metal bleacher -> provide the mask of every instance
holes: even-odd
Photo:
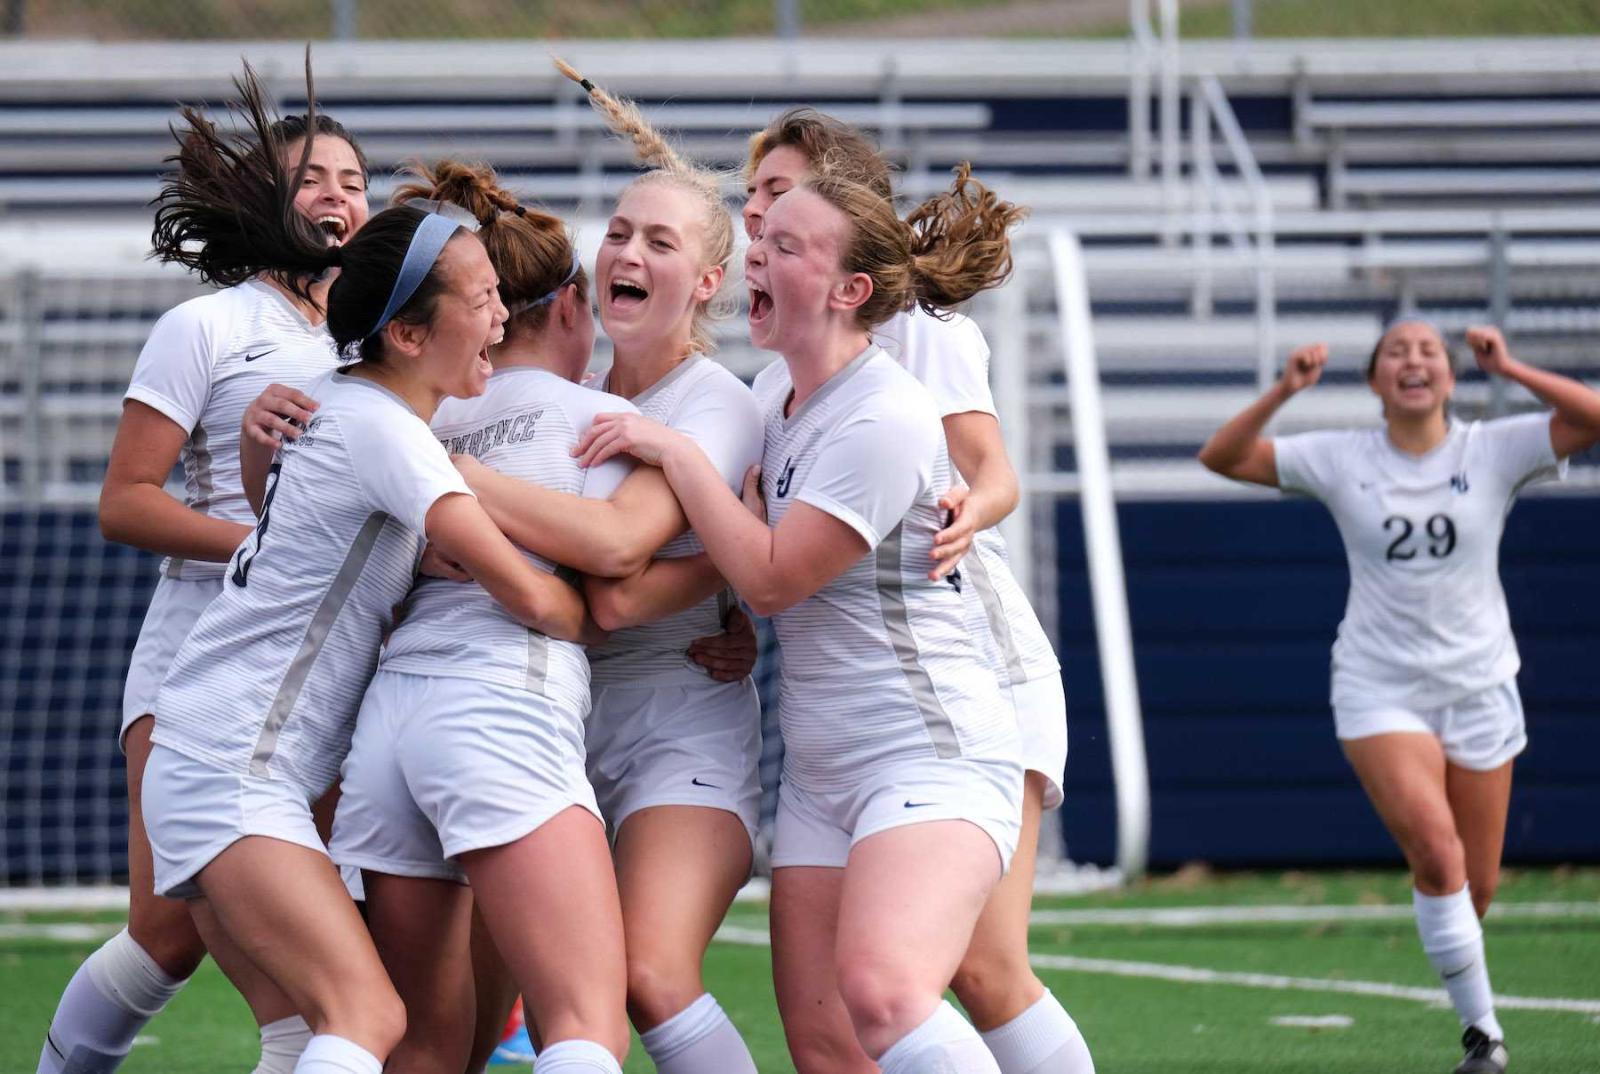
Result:
[[[1440,43],[1185,43],[1177,60],[1133,42],[807,43],[787,46],[714,43],[573,45],[570,57],[599,81],[631,94],[697,158],[728,167],[741,161],[747,134],[788,102],[810,102],[873,131],[903,170],[902,188],[915,196],[943,186],[955,161],[973,159],[980,177],[1034,211],[1018,242],[1018,282],[977,302],[974,314],[994,325],[1020,317],[1018,331],[992,331],[996,361],[1028,368],[1032,466],[1070,471],[1071,426],[1044,234],[1068,227],[1083,240],[1116,488],[1127,497],[1235,496],[1239,490],[1203,473],[1191,457],[1208,432],[1252,395],[1293,345],[1322,339],[1335,350],[1328,380],[1281,415],[1283,430],[1371,422],[1377,413],[1358,372],[1385,319],[1414,310],[1455,331],[1483,319],[1504,323],[1524,357],[1590,379],[1600,375],[1600,173],[1600,51],[1592,42]],[[152,320],[198,285],[142,259],[174,100],[220,101],[238,64],[239,46],[64,45],[0,48],[0,458],[5,499],[81,503],[93,500],[132,362]],[[541,50],[497,44],[321,46],[317,58],[320,101],[361,137],[375,168],[374,201],[386,199],[395,165],[444,153],[492,161],[519,193],[570,213],[590,254],[607,204],[633,173],[629,148],[608,137],[573,86],[549,72]],[[285,108],[300,106],[299,47],[252,45],[246,49]],[[1460,385],[1459,410],[1471,415],[1528,403],[1469,374]],[[748,373],[769,357],[749,350],[737,318],[723,326],[723,360]],[[1128,107],[1138,86],[1175,88],[1179,109]],[[1179,129],[1130,129],[1130,118],[1175,113],[1204,118]],[[1579,465],[1572,487],[1594,490],[1600,468]],[[1141,63],[1177,62],[1169,80],[1161,70],[1129,80]]]

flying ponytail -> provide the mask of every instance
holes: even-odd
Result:
[[[635,180],[635,184],[667,182],[693,195],[702,211],[699,237],[704,267],[721,267],[725,276],[734,251],[735,239],[732,219],[722,193],[722,178],[718,173],[684,158],[648,121],[633,101],[616,97],[595,84],[559,57],[552,57],[558,71],[584,88],[592,105],[605,120],[613,133],[631,140],[640,163],[651,169]],[[702,353],[712,353],[715,349],[710,322],[730,312],[714,295],[696,308],[691,327],[691,346]]]

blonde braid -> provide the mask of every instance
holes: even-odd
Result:
[[[685,158],[651,125],[633,101],[616,97],[593,83],[560,57],[551,57],[558,70],[585,90],[593,107],[604,117],[611,132],[631,140],[640,161],[651,169],[634,181],[638,183],[669,181],[697,197],[702,207],[701,245],[708,266],[722,267],[725,283],[735,244],[732,219],[722,193],[720,175]],[[716,349],[709,322],[732,312],[714,296],[695,310],[691,328],[691,345],[697,350],[708,355]]]

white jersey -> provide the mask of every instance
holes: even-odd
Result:
[[[494,372],[483,396],[443,401],[435,415],[431,428],[449,454],[468,453],[503,474],[561,492],[599,499],[608,498],[634,466],[630,457],[620,456],[586,470],[570,452],[597,413],[635,410],[626,400],[576,385],[544,369],[510,368]],[[387,642],[381,660],[382,669],[429,676],[472,678],[547,695],[580,714],[589,707],[589,667],[580,645],[547,637],[516,620],[478,584],[422,577],[408,597],[399,624]],[[525,551],[533,567],[554,574],[558,564]]]
[[[643,415],[689,436],[698,444],[735,493],[740,492],[746,471],[761,460],[762,417],[751,391],[727,369],[704,355],[694,354],[631,401]],[[696,638],[721,632],[724,613],[732,606],[732,596],[725,591],[690,609],[654,622],[613,632],[606,642],[589,650],[593,684],[638,686],[711,682],[706,671],[687,658],[688,645]],[[703,552],[703,545],[691,530],[666,543],[656,558],[682,558]],[[606,389],[610,371],[596,379],[598,388]]]
[[[779,719],[786,750],[784,778],[812,791],[852,786],[865,774],[913,759],[969,757],[1015,760],[1019,752],[1015,719],[969,634],[958,580],[928,580],[929,553],[943,517],[936,501],[951,484],[946,448],[936,406],[927,390],[878,348],[871,346],[785,417],[792,382],[782,359],[761,372],[754,386],[767,421],[762,481],[770,527],[778,527],[793,503],[804,502],[846,523],[864,538],[869,552],[822,590],[774,617],[783,661]]]
[[[398,397],[372,382],[331,372],[305,389],[321,404],[298,439],[283,444],[270,476],[260,523],[231,559],[221,592],[202,614],[174,659],[157,701],[154,742],[226,771],[288,781],[314,798],[333,781],[349,745],[354,720],[397,606],[410,590],[425,541],[425,518],[432,505],[446,494],[471,492],[426,424]]]
[[[1381,699],[1435,709],[1512,678],[1521,666],[1498,573],[1498,550],[1506,515],[1518,490],[1530,482],[1564,476],[1565,464],[1554,457],[1547,412],[1474,423],[1452,422],[1446,440],[1420,459],[1394,447],[1385,429],[1314,432],[1274,440],[1279,487],[1315,497],[1329,508],[1344,540],[1351,580],[1348,602],[1333,653],[1332,695],[1335,706]]]
[[[334,343],[323,325],[312,325],[282,293],[263,282],[252,281],[184,302],[159,318],[143,348],[124,397],[151,406],[190,433],[179,455],[185,476],[187,507],[206,515],[253,526],[256,520],[242,489],[239,455],[241,424],[245,408],[272,382],[299,389],[340,364]],[[168,558],[161,567],[169,578],[221,577],[225,564]]]
[[[983,645],[986,659],[1006,684],[1015,685],[1060,673],[1060,665],[1047,634],[1011,570],[1006,543],[997,528],[991,527],[975,534],[972,547],[958,568],[967,583],[963,590],[974,635],[984,634],[993,639]],[[941,417],[974,412],[998,416],[988,380],[989,348],[980,328],[966,316],[952,313],[947,321],[915,307],[874,330],[873,339],[932,392]],[[952,461],[951,473],[959,473]]]

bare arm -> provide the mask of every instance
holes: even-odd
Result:
[[[966,554],[976,533],[999,523],[1015,509],[1019,498],[1017,478],[1006,453],[998,421],[993,415],[975,411],[944,416],[943,425],[951,457],[967,487],[950,490],[940,501],[940,506],[949,512],[950,523],[936,535],[931,555],[936,562],[929,574],[930,580],[939,580],[955,568]]]
[[[810,597],[868,552],[867,541],[845,522],[804,502],[795,503],[775,530],[748,511],[701,449],[686,436],[634,414],[600,414],[578,445],[588,466],[624,451],[653,466],[660,466],[713,563],[754,612],[767,617]]]
[[[686,557],[650,560],[643,570],[626,578],[610,579],[586,576],[585,589],[595,621],[604,630],[616,630],[656,621],[694,607],[724,589],[727,584],[706,553]]]
[[[1498,328],[1486,326],[1468,329],[1467,340],[1485,373],[1504,377],[1524,386],[1554,411],[1551,417],[1551,438],[1554,454],[1559,459],[1584,451],[1600,441],[1600,394],[1577,380],[1527,365],[1511,356],[1503,336]]]
[[[277,448],[282,441],[297,439],[320,404],[302,392],[276,383],[270,385],[247,407],[241,423],[240,453],[242,485],[253,512],[259,516],[262,510],[267,475]]]
[[[1279,484],[1273,441],[1260,435],[1276,411],[1295,394],[1314,385],[1320,378],[1328,357],[1327,348],[1322,343],[1297,348],[1291,355],[1280,380],[1259,398],[1230,420],[1211,437],[1199,452],[1199,461],[1212,471],[1235,480],[1274,487]]]
[[[658,549],[686,530],[688,523],[661,471],[641,466],[628,476],[609,500],[595,500],[544,488],[492,470],[469,456],[457,456],[453,459],[493,521],[516,543],[535,553],[587,574],[602,577],[627,577],[641,572]]]
[[[571,586],[552,575],[532,567],[493,522],[473,497],[451,492],[432,504],[426,516],[426,535],[442,554],[463,568],[520,622],[553,638],[588,643],[600,637],[588,618],[582,596]]]
[[[126,401],[108,463],[99,503],[99,526],[106,539],[165,555],[210,562],[226,562],[251,529],[246,525],[212,517],[190,509],[164,491],[165,482],[190,434],[154,408],[136,400]]]

